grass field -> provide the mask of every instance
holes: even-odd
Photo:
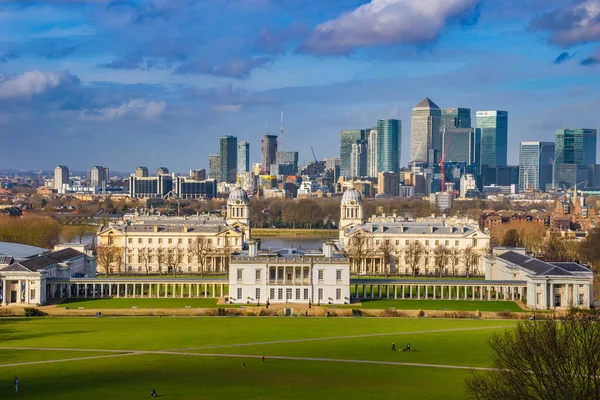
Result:
[[[419,309],[426,310],[432,310],[471,311],[505,311],[518,312],[524,310],[512,301],[498,301],[476,300],[377,300],[379,299],[371,300],[363,299],[361,307],[353,307],[350,305],[345,307],[369,309],[383,309],[394,308],[398,310],[415,310]]]
[[[151,390],[155,388],[161,397],[172,399],[353,399],[407,398],[422,399],[464,399],[463,379],[470,373],[469,367],[487,367],[489,354],[486,341],[490,334],[511,327],[515,321],[352,318],[247,318],[209,317],[203,318],[138,317],[120,318],[0,319],[0,399],[127,399],[148,398]],[[390,352],[391,342],[402,348],[408,341],[415,352]],[[11,379],[16,374],[20,378],[20,392],[15,394]],[[266,355],[266,364],[261,364],[261,355]]]
[[[69,306],[72,310],[82,306],[86,309],[106,309],[129,308],[133,307],[142,308],[182,308],[189,306],[192,308],[217,308],[240,307],[237,305],[217,305],[217,298],[123,298],[86,299],[78,299],[70,298],[55,307],[62,308]]]

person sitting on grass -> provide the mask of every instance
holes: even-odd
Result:
[[[406,346],[403,350],[402,348],[403,353],[405,351],[410,351],[410,345],[408,342]]]
[[[154,397],[158,397],[158,394],[157,394],[156,390],[153,389],[151,393],[151,396]]]

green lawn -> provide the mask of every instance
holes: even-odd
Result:
[[[135,306],[138,308],[182,308],[189,306],[192,308],[216,308],[221,307],[225,308],[232,307],[240,307],[237,305],[217,305],[217,298],[122,298],[82,299],[70,298],[55,307],[63,308],[67,306],[71,309],[76,309],[83,306],[86,309],[106,309],[129,308]]]
[[[377,309],[385,309],[394,308],[398,310],[438,310],[442,311],[446,309],[450,311],[497,311],[499,312],[507,310],[513,312],[525,311],[513,301],[462,300],[379,300],[377,299],[373,300],[363,299],[362,306],[354,305],[342,306],[348,308]]]
[[[0,384],[0,399],[134,399],[148,397],[152,388],[169,399],[351,399],[359,394],[362,399],[398,398],[433,399],[465,399],[463,381],[469,370],[367,363],[348,363],[341,360],[402,362],[466,366],[488,366],[489,351],[485,343],[490,334],[513,325],[514,321],[447,320],[435,319],[317,318],[270,317],[256,318],[206,317],[202,318],[148,317],[111,318],[0,319]],[[98,354],[115,357],[12,366],[2,364],[94,356]],[[416,352],[390,352],[391,341],[402,347],[409,341]],[[50,351],[18,350],[2,350],[1,346],[54,348]],[[14,394],[12,376],[19,375],[20,393]],[[311,360],[281,359],[276,357],[315,358]],[[258,358],[264,354],[268,361],[263,365]],[[81,349],[81,351],[59,351],[60,348]],[[101,349],[119,351],[115,353],[101,353]],[[175,353],[165,354],[156,352],[167,350]],[[129,351],[138,351],[124,356]]]

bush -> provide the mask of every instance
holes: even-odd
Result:
[[[24,309],[24,316],[26,317],[43,316],[47,315],[45,313],[34,307],[28,307]]]
[[[359,316],[359,317],[363,315],[362,310],[358,309],[352,309],[352,316]]]
[[[506,319],[512,319],[516,316],[514,314],[509,311],[501,311],[503,312],[499,312],[496,314],[499,318]]]
[[[262,316],[270,316],[274,314],[269,310],[266,308],[264,308],[260,310],[259,315]]]
[[[382,317],[397,317],[398,315],[398,313],[394,310],[383,310],[380,315]]]
[[[425,317],[425,312],[423,310],[419,309],[417,316],[418,318],[422,318]]]

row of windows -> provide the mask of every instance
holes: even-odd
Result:
[[[167,244],[173,244],[175,243],[180,244],[184,244],[184,238],[178,238],[177,239],[171,238],[167,238]],[[238,244],[240,239],[238,238],[224,238],[226,244]],[[127,240],[128,244],[134,244],[134,238],[128,238]],[[137,244],[143,244],[144,238],[137,238]],[[147,244],[154,244],[153,238],[147,238]],[[190,245],[193,243],[194,239],[188,237],[187,244]],[[163,238],[156,238],[158,244],[163,244]],[[221,244],[221,238],[217,238],[216,243],[217,245]],[[109,236],[109,243],[113,245],[113,238]],[[211,242],[215,242],[212,239]]]
[[[243,281],[243,273],[244,269],[239,268],[236,272],[238,281]],[[255,269],[255,280],[261,280],[261,269]],[[276,279],[276,270],[270,268],[270,275],[269,279],[274,280]],[[319,268],[318,273],[318,280],[324,280],[324,270]],[[342,280],[342,270],[336,270],[336,280],[338,281]],[[303,278],[308,280],[308,269],[303,269]],[[295,278],[300,279],[301,270],[296,269]],[[291,280],[291,273],[289,273],[287,278]]]
[[[441,242],[440,240],[431,241],[429,240],[424,240],[424,245],[429,246],[433,241],[434,246],[439,246]],[[378,246],[385,242],[386,246],[391,244],[391,240],[380,241],[382,240],[375,240],[375,245]],[[461,244],[459,240],[455,240],[454,242],[454,246],[457,247]],[[446,246],[450,246],[450,240],[444,240],[444,245]],[[473,246],[476,247],[478,243],[478,239],[473,239]],[[412,242],[409,240],[404,240],[404,245],[408,245]],[[401,241],[399,240],[395,240],[395,246],[399,246]],[[421,242],[418,240],[414,240],[414,242]]]

